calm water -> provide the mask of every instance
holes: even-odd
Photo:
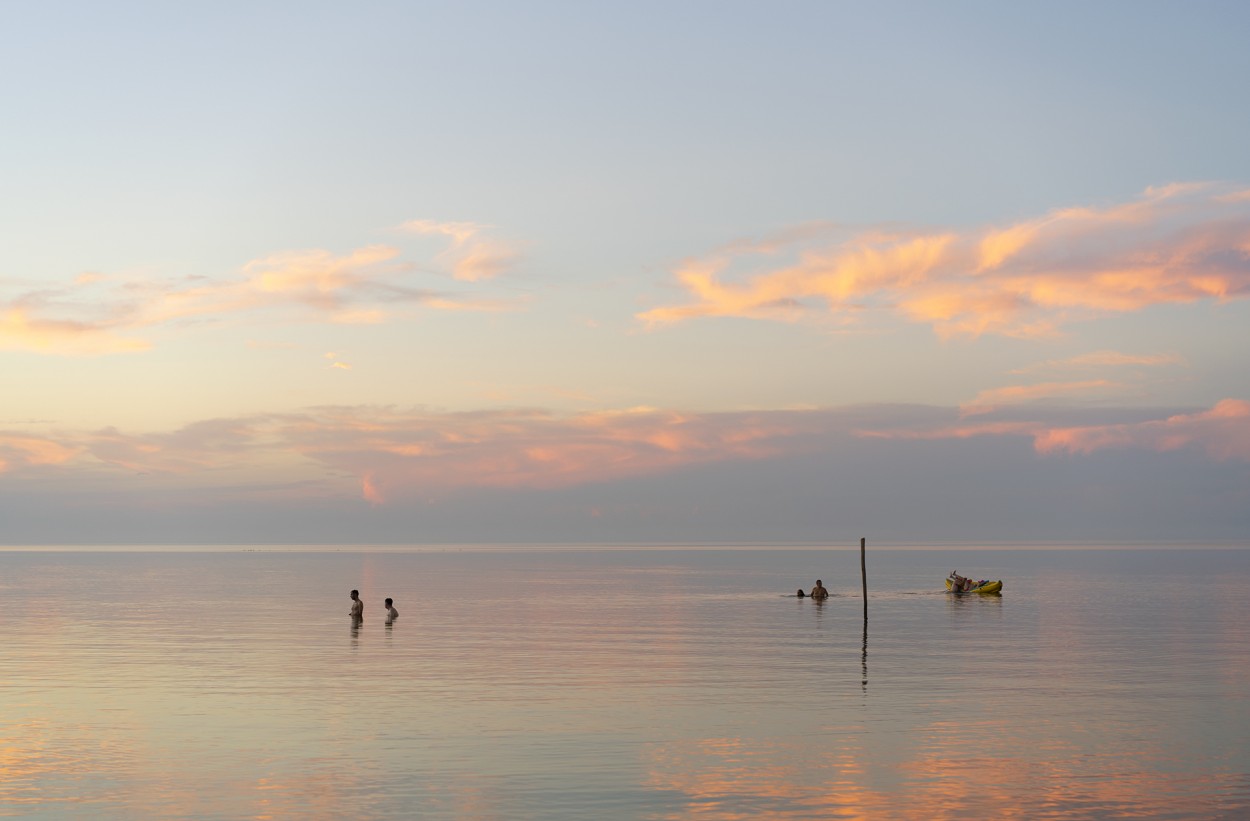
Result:
[[[905,818],[1238,818],[1250,812],[1250,551],[869,551],[870,620],[864,632],[858,550],[579,550],[315,551],[189,551],[0,552],[0,815],[58,818]],[[1002,597],[950,598],[941,580],[951,570],[1006,581]],[[782,596],[820,576],[835,596],[824,605]],[[350,588],[360,588],[367,618],[354,630],[347,615]],[[402,616],[389,628],[381,616],[383,597],[393,596]]]

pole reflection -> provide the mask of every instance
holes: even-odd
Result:
[[[861,664],[862,676],[862,689],[866,694],[868,683],[867,653],[868,643],[867,618],[865,618],[863,623],[862,644]]]

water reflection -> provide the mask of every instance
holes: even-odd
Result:
[[[948,610],[953,611],[962,608],[967,608],[971,612],[985,612],[989,610],[1000,609],[1003,605],[1004,597],[1002,593],[973,594],[958,595],[947,593],[943,595],[947,602]]]
[[[658,817],[677,819],[700,815],[721,819],[845,817],[892,819],[986,817],[1080,819],[1108,817],[1191,818],[1239,817],[1250,805],[1245,773],[1160,773],[1147,769],[1119,770],[1120,761],[1092,761],[1077,748],[1051,748],[1050,755],[1021,748],[1018,741],[985,742],[982,734],[1002,730],[992,722],[965,725],[944,723],[917,728],[900,758],[886,761],[866,740],[861,727],[823,737],[817,746],[788,738],[713,738],[672,741],[650,751],[647,784],[653,789],[681,797],[681,808]]]
[[[862,689],[866,694],[868,682],[867,655],[868,643],[868,623],[866,617],[863,624],[861,664],[862,678]]]
[[[784,605],[761,581],[779,555],[707,554],[687,558],[623,551],[554,557],[381,555],[364,560],[359,556],[123,556],[16,560],[0,552],[1,583],[0,622],[7,626],[0,694],[0,815],[111,817],[757,818],[874,817],[1245,817],[1250,807],[1250,720],[1243,687],[1250,674],[1250,572],[1197,564],[1188,579],[1143,580],[1131,560],[1062,574],[1011,567],[1012,597],[937,598],[928,572],[905,575],[925,557],[883,558],[873,609],[874,698],[868,700],[868,632],[859,597],[839,591],[809,614]],[[342,579],[357,579],[366,602],[396,595],[416,630],[350,619],[348,647],[341,644]],[[1206,580],[1201,601],[1192,596],[1195,580]]]

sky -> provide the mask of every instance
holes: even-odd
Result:
[[[1250,97],[1250,6],[1240,2],[1007,4],[987,2],[10,3],[0,4],[0,544],[531,543],[773,543],[1250,542]]]

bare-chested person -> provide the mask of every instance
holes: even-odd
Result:
[[[349,613],[352,619],[356,621],[363,621],[363,611],[364,607],[363,602],[359,597],[358,589],[350,591],[350,597],[352,601],[351,609]]]
[[[822,580],[818,579],[815,586],[809,595],[813,600],[823,600],[829,596],[827,589],[823,585]]]

